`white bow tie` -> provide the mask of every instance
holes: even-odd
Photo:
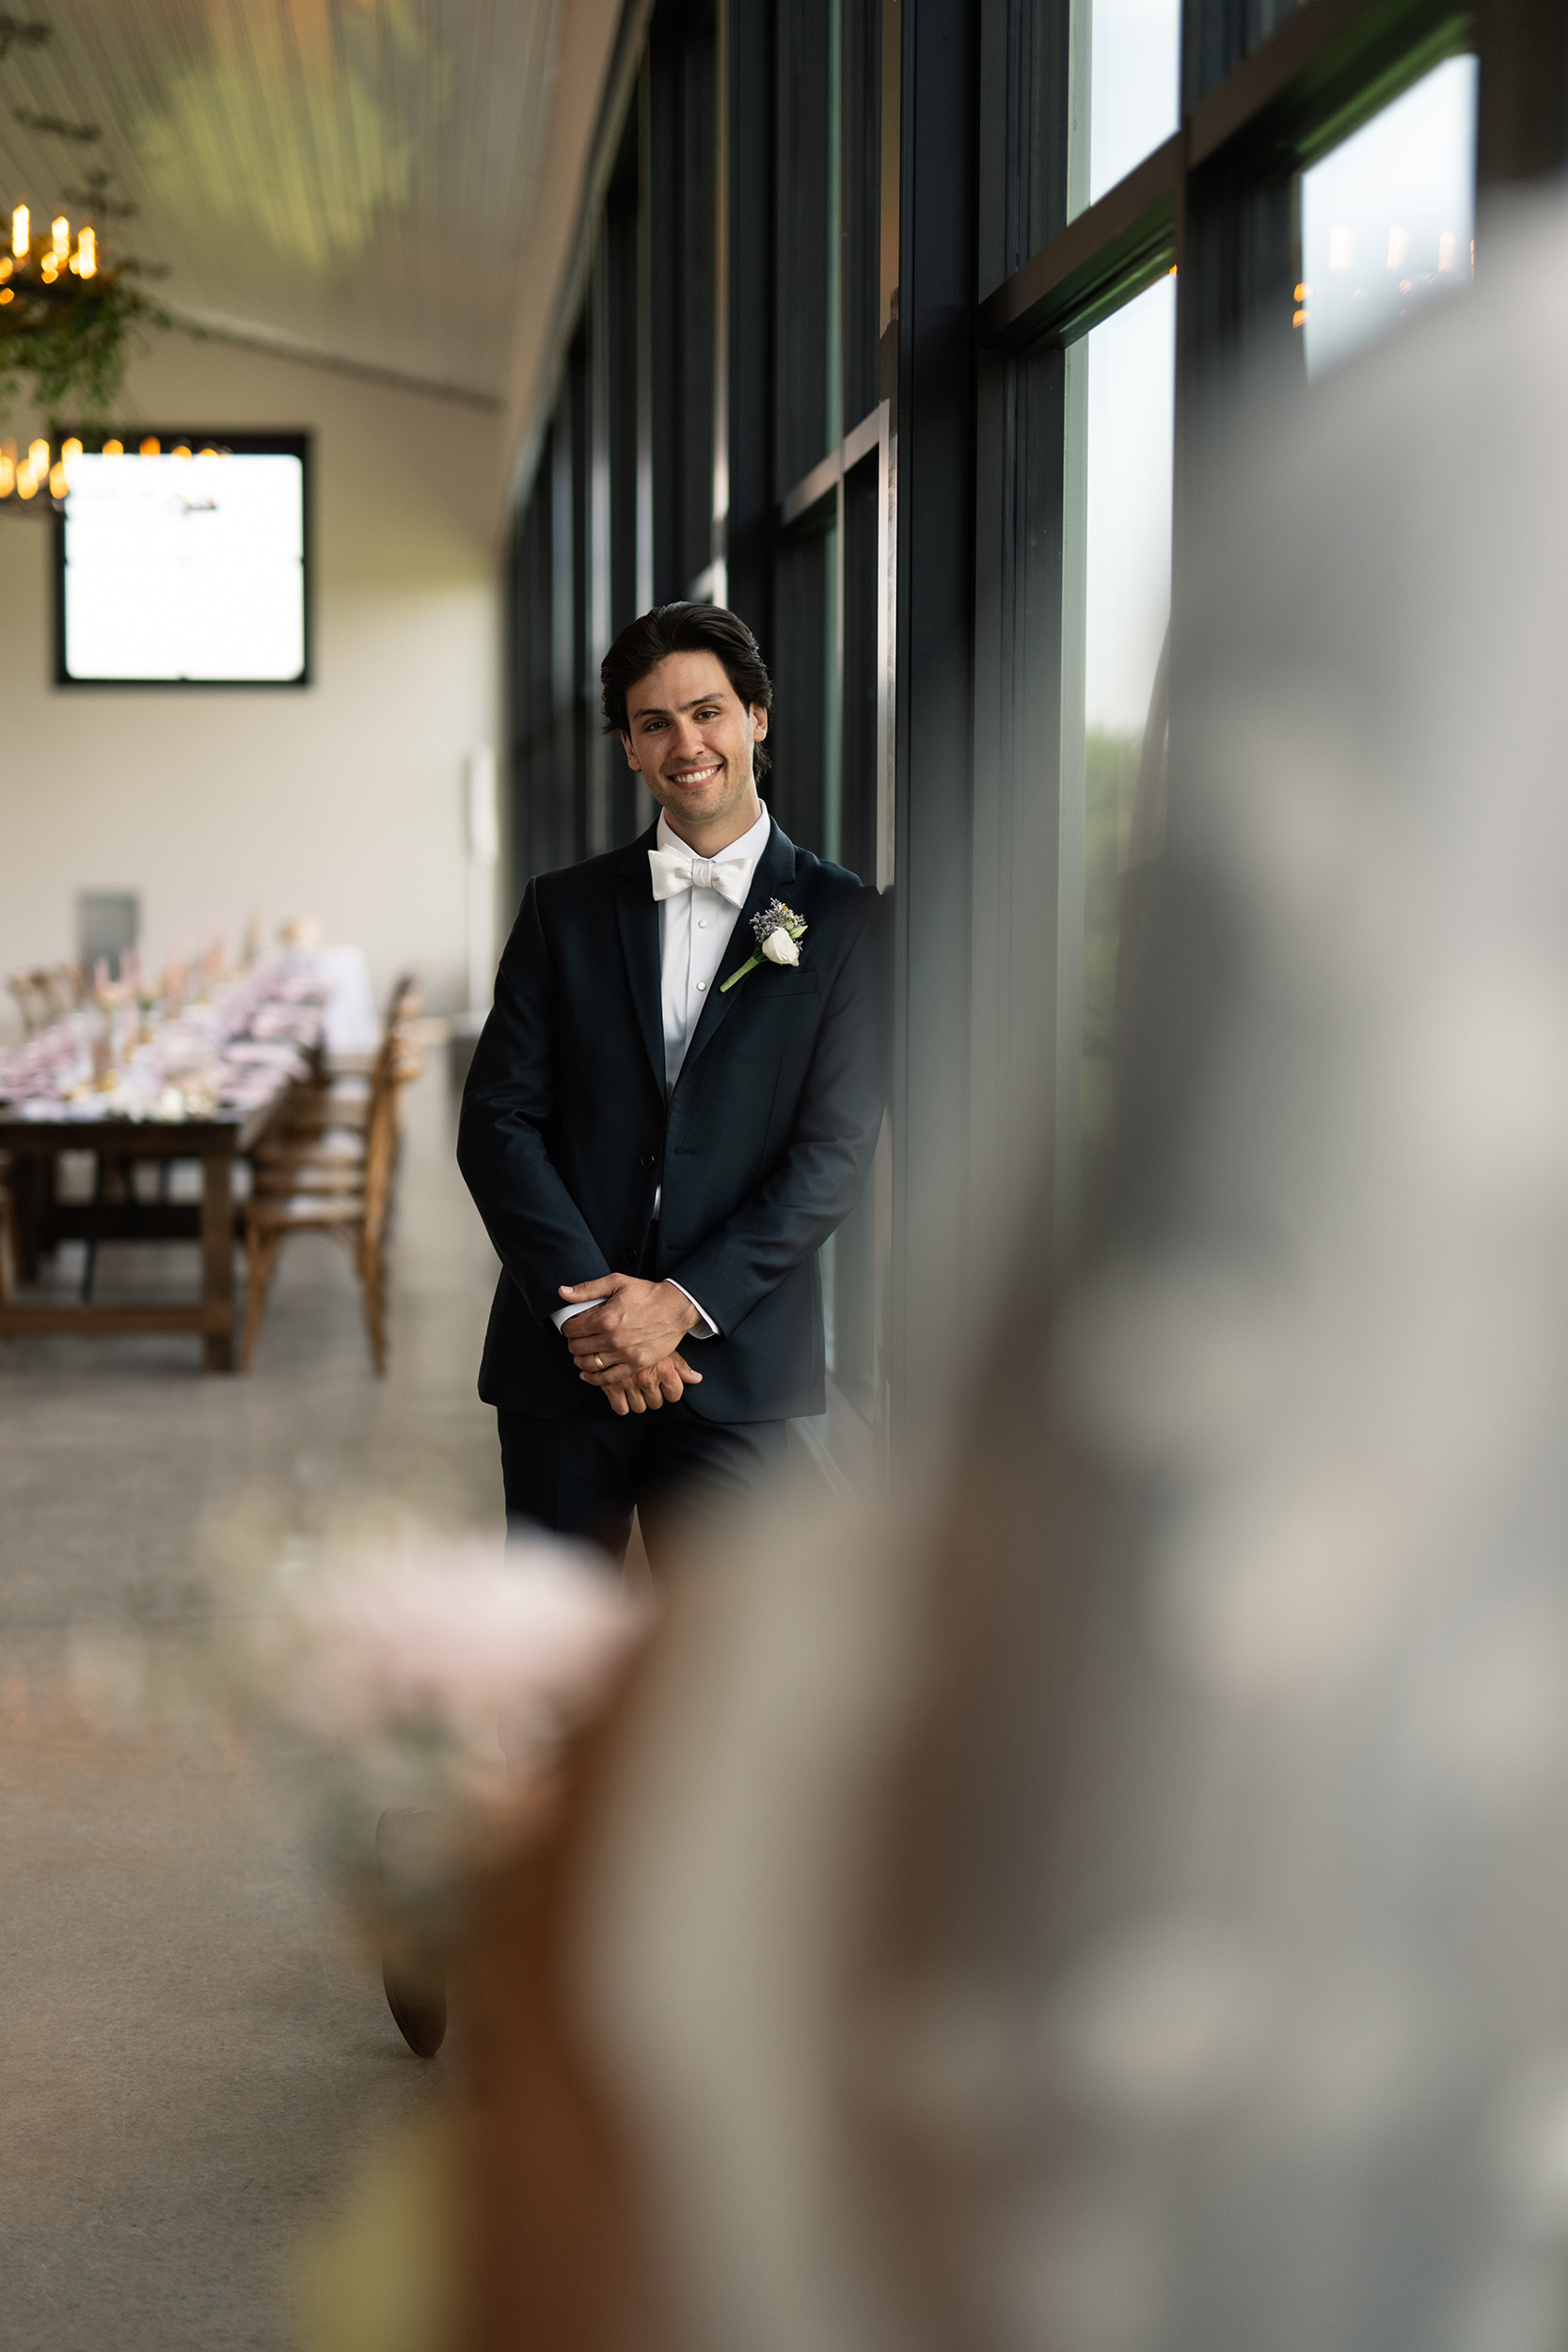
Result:
[[[654,899],[660,902],[695,887],[711,887],[737,909],[743,906],[748,891],[752,861],[746,857],[707,860],[694,858],[688,850],[657,847],[648,852]]]

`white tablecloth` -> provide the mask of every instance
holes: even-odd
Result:
[[[330,989],[324,1011],[325,1050],[329,1057],[361,1057],[374,1054],[381,1042],[381,1020],[372,995],[368,962],[362,947],[345,945],[316,947],[295,953],[290,961],[319,975]]]

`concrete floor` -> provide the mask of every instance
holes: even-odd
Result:
[[[0,1341],[0,2343],[14,2352],[219,2352],[287,2343],[282,2280],[298,2228],[331,2199],[354,2153],[388,2120],[417,2113],[437,2093],[441,2073],[406,2054],[386,2010],[373,1959],[350,1935],[271,1758],[265,1771],[201,1692],[199,1669],[214,1623],[244,1605],[243,1560],[363,1506],[406,1508],[440,1522],[501,1530],[494,1425],[473,1386],[495,1263],[451,1160],[451,1114],[437,1057],[410,1096],[393,1279],[391,1373],[380,1383],[370,1373],[352,1268],[328,1241],[302,1236],[288,1249],[250,1376],[202,1376],[190,1339]],[[104,1248],[99,1290],[106,1297],[151,1280],[194,1284],[194,1250]]]

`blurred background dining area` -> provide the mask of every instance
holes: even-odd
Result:
[[[290,924],[291,952],[266,959],[253,949],[232,972],[216,944],[194,977],[182,963],[145,977],[135,948],[97,960],[89,984],[81,961],[12,977],[25,1034],[0,1080],[8,1113],[8,1165],[0,1204],[0,1328],[13,1335],[198,1331],[207,1370],[250,1367],[278,1252],[289,1234],[327,1232],[346,1243],[362,1288],[371,1360],[377,1375],[387,1371],[386,1272],[402,1138],[401,1094],[420,1073],[418,983],[408,975],[395,985],[380,1036],[371,1016],[363,956],[351,948],[325,956],[298,945],[306,926]],[[201,1295],[190,1302],[97,1295],[101,1253],[109,1242],[111,1264],[132,1245],[163,1245],[187,1236],[201,1244]],[[18,1303],[19,1286],[35,1286],[68,1237],[81,1242],[84,1262],[73,1307],[49,1283],[28,1303]],[[248,1276],[243,1327],[236,1324],[232,1272],[236,1229],[244,1237]],[[196,1178],[199,1207],[181,1201],[181,1177]]]
[[[286,2250],[370,2134],[431,2093],[390,2026],[374,1959],[342,1927],[312,1849],[184,1679],[219,1628],[244,1621],[250,1571],[351,1522],[500,1529],[494,1427],[474,1389],[496,1261],[452,1166],[453,1070],[470,1047],[515,892],[505,744],[506,535],[518,437],[535,403],[615,22],[608,8],[463,9],[461,24],[396,6],[233,10],[191,0],[111,12],[65,0],[0,22],[0,2336],[20,2351],[284,2342]],[[62,376],[50,355],[86,343],[90,365]]]

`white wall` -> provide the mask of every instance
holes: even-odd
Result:
[[[212,430],[307,429],[313,435],[314,684],[306,690],[60,689],[54,686],[49,529],[40,518],[0,517],[0,974],[73,955],[78,889],[136,889],[142,896],[144,943],[154,956],[199,947],[215,928],[233,942],[253,915],[272,933],[284,918],[315,914],[327,939],[359,942],[368,952],[378,998],[405,963],[421,969],[431,1009],[452,1009],[467,997],[462,759],[472,743],[498,740],[499,415],[271,357],[170,334],[133,368],[118,413],[127,423]],[[29,421],[15,413],[5,423],[19,438]]]

